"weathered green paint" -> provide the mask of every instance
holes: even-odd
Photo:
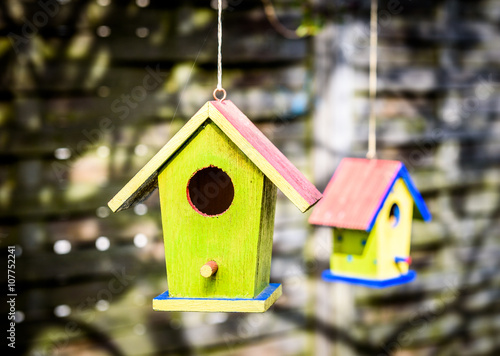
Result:
[[[170,295],[175,297],[246,298],[254,298],[268,284],[272,243],[276,189],[261,172],[228,138],[215,124],[208,120],[200,129],[167,164],[158,177],[163,226],[166,263]],[[196,171],[211,165],[218,167],[227,173],[231,179],[235,190],[233,202],[227,211],[217,216],[203,216],[193,209],[188,200],[186,190],[190,178]],[[214,277],[205,278],[200,275],[200,267],[211,259],[218,263],[218,270]]]
[[[277,193],[277,187],[264,175],[264,192],[262,196],[262,210],[260,218],[260,225],[257,266],[257,275],[255,281],[255,291],[261,291],[269,284],[270,276],[273,236],[274,228],[275,212]]]

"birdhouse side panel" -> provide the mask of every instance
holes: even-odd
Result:
[[[375,278],[377,274],[377,248],[378,242],[374,235],[365,231],[359,230],[333,228],[333,253],[330,260],[330,268],[335,274],[359,278]]]
[[[276,202],[277,196],[277,187],[268,178],[264,176],[264,186],[262,198],[262,209],[260,223],[259,242],[258,247],[257,272],[255,287],[255,294],[257,295],[265,288],[269,285],[271,264],[275,215]]]
[[[405,258],[410,256],[411,231],[413,212],[413,200],[410,193],[402,179],[398,179],[394,185],[378,215],[376,222],[372,231],[380,242],[378,252],[378,278],[382,279],[393,278],[408,272],[408,264],[401,262],[396,264],[395,257],[401,257]]]
[[[213,122],[207,121],[179,152],[174,155],[159,175],[160,201],[161,205],[169,295],[173,297],[192,298],[253,298],[255,291],[259,241],[261,207],[264,183],[264,176],[257,168],[228,138]],[[211,260],[217,264],[217,271],[209,277],[202,276],[200,269]],[[231,197],[230,184],[233,188]]]

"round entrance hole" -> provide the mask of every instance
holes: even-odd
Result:
[[[224,171],[217,167],[211,166],[197,171],[190,179],[187,186],[187,198],[192,207],[200,214],[208,216],[215,216],[224,213],[230,206],[234,198],[234,187],[230,178]]]
[[[395,202],[391,207],[389,215],[389,221],[391,225],[391,226],[395,227],[399,222],[400,218],[400,211],[399,207]]]

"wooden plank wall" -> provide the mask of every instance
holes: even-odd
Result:
[[[500,250],[500,179],[500,124],[498,112],[499,74],[498,12],[500,5],[497,1],[379,1],[378,95],[376,104],[379,158],[403,160],[433,213],[432,223],[414,222],[412,243],[413,266],[419,274],[417,280],[407,286],[385,290],[374,290],[358,287],[319,287],[318,313],[337,312],[322,321],[327,332],[316,339],[324,351],[342,355],[373,354],[394,355],[494,355],[499,353],[500,343],[497,337],[500,325],[498,296],[500,291],[498,273]],[[368,103],[369,1],[354,2],[341,21],[329,20],[316,40],[315,71],[318,97],[314,124],[315,176],[318,187],[325,186],[339,160],[345,156],[363,157],[367,152]],[[328,231],[317,230],[315,237],[318,245],[328,246]],[[323,11],[336,14],[337,9],[332,2],[322,1]],[[318,256],[328,263],[319,250]]]
[[[415,223],[412,256],[420,278],[408,286],[381,291],[320,282],[319,273],[328,266],[330,243],[326,230],[308,227],[306,219],[281,193],[278,198],[271,279],[284,285],[283,295],[269,313],[258,315],[151,312],[151,298],[167,289],[158,197],[157,193],[133,210],[111,215],[105,203],[153,155],[210,96],[216,84],[216,14],[207,1],[86,0],[52,1],[21,0],[0,2],[0,201],[1,247],[16,244],[18,256],[18,334],[16,354],[43,355],[263,354],[268,355],[330,354],[495,355],[500,349],[497,335],[500,328],[498,293],[500,163],[498,107],[498,1],[380,1],[379,95],[377,100],[379,157],[404,160],[434,215],[431,224]],[[342,156],[364,156],[367,142],[368,25],[369,1],[310,1],[314,16],[323,22],[323,30],[313,39],[286,40],[269,24],[258,0],[229,0],[224,23],[224,86],[231,98],[285,154],[322,189]],[[294,1],[276,1],[280,20],[291,29],[297,27],[308,8]]]
[[[312,300],[304,287],[298,294],[286,290],[274,312],[261,315],[190,313],[160,313],[151,311],[151,299],[167,289],[158,195],[154,195],[142,205],[129,211],[111,215],[106,203],[211,96],[216,84],[216,12],[207,1],[128,1],[82,0],[51,2],[47,11],[36,0],[0,3],[1,21],[0,138],[0,212],[2,228],[2,246],[15,243],[18,247],[18,306],[19,313],[17,353],[33,355],[91,354],[136,355],[159,354],[233,354],[235,350],[292,354],[310,349],[306,313]],[[287,41],[272,28],[264,14],[261,1],[227,1],[224,25],[224,84],[229,96],[302,171],[311,175],[308,147],[310,81],[308,63],[310,42],[306,40]],[[306,218],[280,193],[278,207],[272,278],[275,283],[306,275],[299,269],[289,271],[290,264],[298,265],[302,259],[302,248],[307,236]],[[300,10],[292,4],[285,4],[282,15],[285,23],[296,26],[300,23]]]

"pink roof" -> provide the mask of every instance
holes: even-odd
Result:
[[[211,103],[226,119],[274,168],[284,180],[288,182],[299,195],[311,206],[315,204],[322,196],[313,184],[307,180],[304,176],[262,132],[229,100],[223,101],[211,101]]]
[[[398,161],[382,160],[372,160],[356,158],[344,158],[339,165],[332,178],[325,190],[323,199],[319,202],[309,218],[311,224],[370,231],[374,224],[377,216],[394,183],[398,178],[402,178],[406,184],[417,206],[417,211],[427,222],[431,217],[423,200],[410,178],[408,172],[402,163]]]

